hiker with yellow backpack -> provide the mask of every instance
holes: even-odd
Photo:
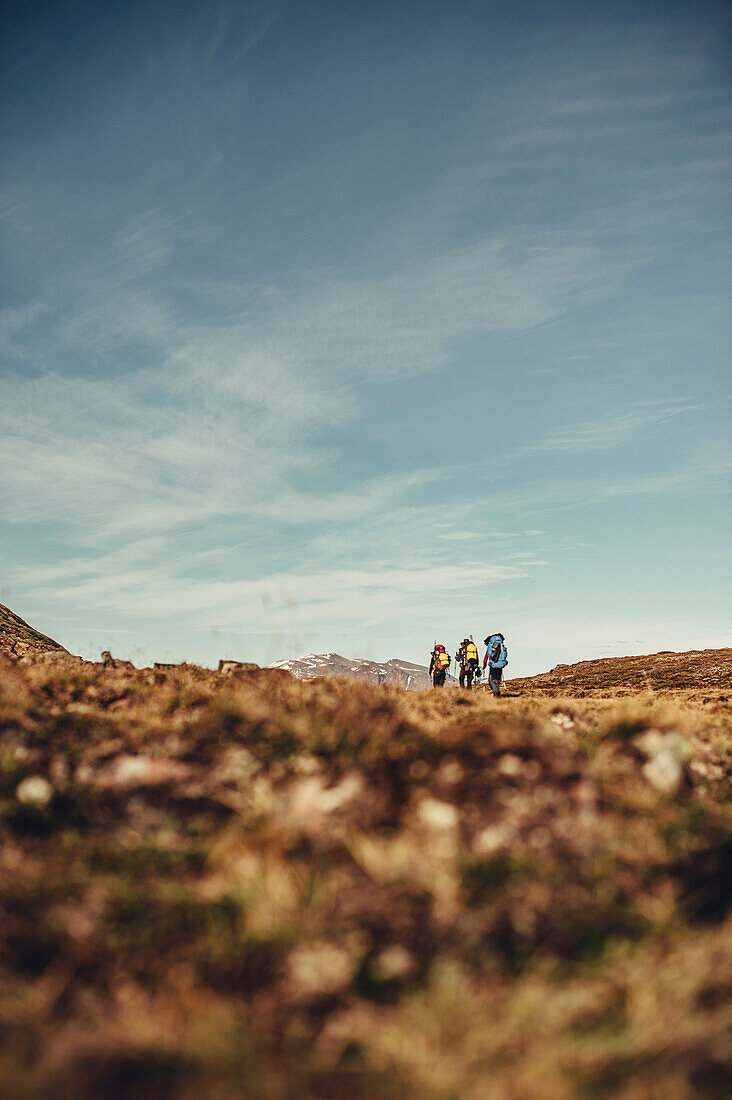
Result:
[[[432,677],[434,687],[444,687],[451,659],[444,646],[440,644],[435,644],[431,656],[429,669],[429,673]]]
[[[479,664],[477,647],[472,637],[464,639],[459,648],[456,658],[460,668],[459,675],[459,686],[471,689],[473,684],[473,680],[479,678],[481,674]]]

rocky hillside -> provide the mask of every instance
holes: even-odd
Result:
[[[336,653],[310,654],[298,659],[289,659],[276,662],[270,667],[284,669],[300,680],[310,680],[320,677],[331,678],[335,677],[361,681],[368,684],[403,687],[409,690],[423,690],[432,686],[427,667],[394,658],[382,663],[374,662],[362,659],[348,659]],[[448,682],[456,683],[452,676]]]
[[[31,654],[51,651],[66,652],[63,646],[36,630],[8,608],[0,603],[0,652],[4,652],[16,658]]]
[[[558,665],[549,672],[532,677],[512,679],[507,685],[507,690],[556,695],[564,694],[582,696],[588,693],[634,693],[647,690],[701,689],[718,690],[732,689],[732,648],[683,652],[666,651],[650,655],[597,659],[569,665]]]

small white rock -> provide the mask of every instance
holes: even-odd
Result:
[[[289,959],[290,976],[300,994],[307,996],[333,993],[349,982],[352,971],[352,960],[345,950],[323,941],[316,941],[309,944],[304,944],[292,952]]]
[[[361,793],[363,786],[363,781],[357,773],[345,776],[338,785],[323,791],[320,797],[320,808],[326,814],[338,809]]]
[[[42,806],[48,805],[52,798],[54,793],[52,785],[45,777],[38,775],[33,775],[22,780],[16,790],[16,797],[20,803]]]
[[[377,957],[376,966],[379,977],[383,980],[404,980],[415,968],[415,961],[408,951],[402,945],[394,944],[382,950]]]
[[[186,777],[190,768],[183,762],[162,757],[134,756],[123,754],[114,759],[108,773],[100,777],[100,786],[121,787],[127,788],[159,785]]]
[[[422,800],[419,807],[419,813],[423,823],[433,830],[451,830],[457,825],[458,819],[457,811],[451,804],[427,797]]]
[[[476,836],[474,844],[475,851],[478,855],[487,856],[491,855],[498,851],[506,845],[509,838],[505,829],[497,825],[493,825],[485,828]]]
[[[664,746],[664,734],[657,730],[653,729],[649,729],[643,734],[635,739],[635,745],[646,757],[651,758],[661,751]]]
[[[498,765],[498,770],[500,774],[510,777],[515,777],[521,774],[522,768],[522,762],[520,758],[514,754],[507,753],[501,756]]]
[[[654,788],[664,793],[675,793],[680,787],[683,776],[682,764],[673,752],[665,748],[659,751],[643,765],[643,773]]]
[[[642,769],[645,778],[658,790],[664,793],[675,793],[680,788],[683,778],[683,762],[688,754],[688,747],[682,737],[675,731],[664,733],[652,729],[634,740],[635,745],[648,758]]]

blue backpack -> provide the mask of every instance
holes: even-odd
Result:
[[[508,662],[508,655],[504,637],[501,633],[496,633],[485,638],[484,643],[487,648],[488,663],[491,668],[500,669],[504,668]]]

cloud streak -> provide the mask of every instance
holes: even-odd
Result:
[[[623,444],[632,436],[669,423],[689,414],[702,411],[707,407],[703,404],[682,403],[669,405],[659,402],[642,404],[619,415],[603,417],[558,429],[542,440],[524,445],[515,452],[520,456],[536,456],[544,454],[579,453],[596,450],[605,450]]]
[[[356,417],[354,386],[359,380],[430,373],[449,358],[456,342],[496,332],[518,333],[553,319],[574,301],[605,291],[621,277],[622,267],[610,270],[593,244],[557,235],[520,239],[494,239],[437,253],[366,282],[314,272],[290,290],[254,287],[236,292],[211,285],[199,289],[199,298],[223,320],[182,321],[174,292],[162,297],[160,283],[150,286],[150,273],[166,272],[173,247],[171,226],[151,213],[133,219],[118,238],[113,259],[87,283],[76,281],[73,308],[65,308],[49,328],[50,301],[11,315],[7,351],[12,355],[20,345],[34,368],[30,377],[11,373],[0,381],[0,480],[7,519],[22,523],[50,517],[88,539],[152,534],[233,514],[281,522],[310,516],[318,494],[293,487],[306,471],[318,472],[330,460],[323,433]],[[372,501],[388,502],[388,480],[321,496],[314,514],[356,518]],[[61,373],[60,363],[72,355],[101,364],[97,375]],[[424,475],[399,474],[401,490],[424,480]],[[118,364],[134,348],[137,364],[126,369]]]

